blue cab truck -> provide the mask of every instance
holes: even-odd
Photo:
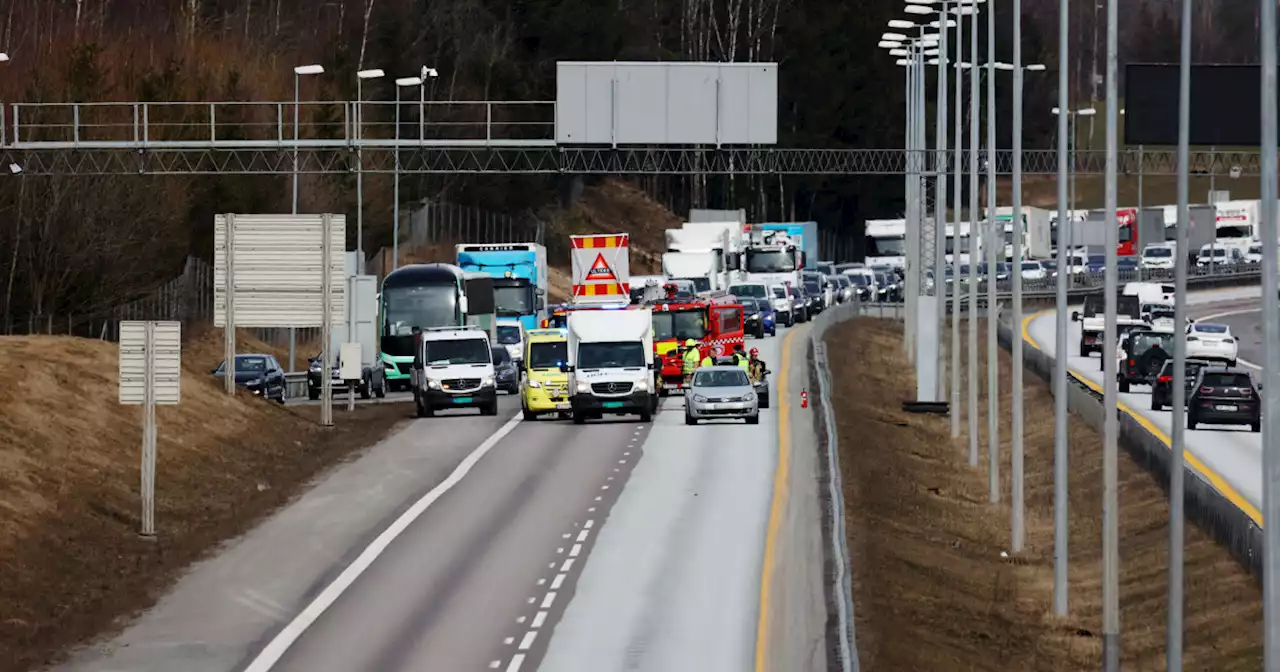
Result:
[[[483,273],[492,277],[496,318],[501,322],[519,321],[526,332],[538,328],[546,307],[546,295],[548,287],[548,270],[545,246],[535,243],[512,243],[508,244],[460,244],[456,246],[457,265],[465,271]]]
[[[765,231],[783,231],[796,245],[797,249],[805,253],[806,262],[815,263],[819,258],[819,243],[818,224],[814,221],[802,222],[764,223],[757,225]]]

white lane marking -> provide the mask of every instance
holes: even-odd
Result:
[[[512,659],[506,671],[507,672],[518,672],[525,658],[525,654],[516,654]]]
[[[490,662],[489,667],[491,669],[496,669],[501,666],[501,661],[499,660],[495,660]]]
[[[601,501],[602,499],[602,497],[600,496],[596,496],[594,501]]]
[[[580,532],[576,539],[577,542],[585,541],[589,533],[586,529]]]
[[[582,548],[581,544],[574,544],[569,553],[569,557],[573,558],[577,557],[580,553]]]
[[[596,507],[589,507],[588,510],[589,513],[594,513],[596,509],[594,508]]]
[[[562,538],[565,539],[569,538],[571,535],[571,533],[564,533],[563,535],[562,533]]]
[[[283,656],[292,645],[374,562],[391,544],[400,535],[433,504],[461,481],[490,450],[520,424],[521,415],[517,414],[490,436],[462,461],[448,477],[416,502],[373,540],[349,566],[271,640],[255,657],[243,672],[268,672]]]
[[[553,580],[551,586],[551,590],[559,590],[567,576],[567,574],[561,573],[556,576]]]
[[[603,490],[607,490],[609,487],[608,485],[604,485],[600,488]]]
[[[535,639],[537,633],[533,631],[529,631],[524,636],[519,646],[519,650],[528,650]]]
[[[514,637],[507,637],[505,638],[504,639],[504,645],[509,645],[513,643],[514,641]]]
[[[584,524],[584,529],[591,529],[594,525],[594,520],[592,519],[588,519]]]
[[[527,599],[527,603],[532,604],[536,602],[536,597],[530,597]]]
[[[559,547],[556,549],[556,553],[559,554],[563,553],[564,552],[564,548],[563,547]]]
[[[561,572],[568,572],[572,567],[575,560],[571,558],[566,560],[565,561],[561,568]]]
[[[535,616],[533,621],[531,625],[532,628],[540,628],[544,623],[547,617],[548,612],[544,611],[539,611]]]
[[[625,451],[624,454],[624,456],[629,456],[630,454],[630,452],[629,451]]]
[[[521,616],[516,619],[518,624],[522,624],[527,620],[527,616]]]
[[[556,592],[553,591],[546,594],[540,608],[544,610],[550,608],[556,596]]]
[[[545,584],[547,579],[543,578],[539,578],[536,583],[536,585],[541,586]]]

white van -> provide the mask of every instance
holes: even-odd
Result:
[[[476,326],[429,328],[418,332],[411,382],[418,417],[430,417],[438,410],[475,407],[480,409],[482,415],[496,415],[498,403],[490,341],[486,331]]]
[[[582,424],[589,418],[598,419],[605,415],[638,414],[642,422],[650,422],[659,402],[655,384],[652,310],[644,309],[615,310],[607,309],[571,311],[568,315],[568,361],[562,368],[567,372],[573,423]]]

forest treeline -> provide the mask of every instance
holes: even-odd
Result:
[[[296,64],[322,63],[327,73],[307,80],[304,100],[353,100],[360,68],[383,68],[389,77],[366,84],[363,98],[387,101],[395,96],[391,78],[416,74],[424,64],[440,72],[423,94],[434,100],[552,100],[556,60],[664,60],[775,61],[780,63],[780,147],[893,148],[902,146],[902,73],[875,44],[888,19],[901,17],[900,0],[215,0],[1,0],[0,46],[12,59],[0,65],[0,99],[9,102],[292,100]],[[227,176],[6,176],[0,177],[0,280],[5,283],[0,332],[46,315],[99,317],[102,311],[178,274],[187,254],[211,258],[214,212],[288,212],[291,194],[289,177]],[[901,211],[902,179],[894,176],[789,176],[784,178],[643,178],[644,186],[678,209],[704,203],[713,207],[748,207],[756,219],[815,218],[827,227],[854,227],[867,217],[892,215]],[[545,208],[567,190],[552,177],[472,176],[403,177],[401,199],[435,198],[511,211]],[[1025,0],[1024,59],[1049,64],[1049,72],[1027,79],[1026,146],[1049,146],[1054,120],[1046,112],[1056,101],[1057,0]],[[1174,0],[1123,0],[1122,58],[1149,61],[1176,57]],[[1252,30],[1254,3],[1199,0],[1198,60],[1225,62],[1249,61],[1249,40],[1237,32]],[[345,174],[302,178],[300,210],[356,213],[355,180]],[[1075,94],[1089,97],[1095,38],[1094,0],[1072,0],[1073,42],[1078,62],[1070,65]],[[391,184],[385,176],[369,176],[365,185],[366,250],[390,243]],[[1010,2],[996,0],[998,59],[1009,60]],[[1009,98],[1006,88],[997,111],[1006,140]],[[390,109],[384,106],[366,112],[373,124]],[[406,128],[417,122],[416,109],[405,107]],[[313,106],[304,115],[334,115],[334,110]]]

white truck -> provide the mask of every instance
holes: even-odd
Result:
[[[1052,258],[1054,246],[1050,212],[1043,208],[1024,206],[1021,209],[1022,248],[1023,258],[1032,260]],[[1013,220],[1013,207],[997,207],[995,211],[996,221],[1003,224],[1004,235],[1003,248],[1004,259],[1012,262],[1013,250],[1013,239],[1015,227]]]
[[[342,324],[334,324],[331,330],[330,351],[333,355],[333,364],[330,373],[333,392],[356,390],[362,399],[386,397],[387,384],[378,348],[378,314],[379,310],[378,277],[371,275],[356,275],[358,259],[355,252],[350,252],[346,260],[346,292],[347,300],[344,304],[344,318]],[[318,400],[322,392],[322,362],[318,354],[310,359],[307,374],[308,399]],[[348,343],[359,344],[359,361],[345,363],[350,379],[343,377],[342,345]]]
[[[905,219],[894,219],[892,220],[867,220],[865,231],[868,244],[865,257],[865,263],[869,266],[877,264],[885,264],[901,269],[905,263],[906,250],[905,246],[906,224]]]
[[[707,223],[686,223],[682,229],[669,229],[665,233],[668,254],[711,254],[710,263],[704,266],[702,260],[707,257],[686,257],[691,260],[697,259],[700,269],[697,275],[673,275],[669,276],[686,278],[707,277],[706,287],[700,287],[700,291],[724,290],[731,284],[740,280],[739,263],[741,252],[741,232],[738,225],[730,223],[711,222]],[[681,262],[682,267],[694,262]]]
[[[785,232],[765,230],[758,226],[753,226],[748,233],[742,266],[746,276],[744,282],[759,283],[766,285],[781,285],[798,286],[802,283],[801,270],[805,255]]]
[[[418,417],[431,417],[437,410],[474,407],[480,409],[482,415],[497,415],[498,402],[490,340],[487,330],[475,326],[426,328],[417,333],[411,383]]]
[[[658,405],[658,392],[655,383],[652,312],[649,308],[616,310],[607,309],[571,311],[567,318],[568,341],[567,362],[561,367],[567,373],[573,422],[582,425],[587,418],[598,419],[606,415],[638,414],[642,422],[651,422]]]
[[[1100,293],[1087,295],[1081,311],[1073,312],[1071,320],[1081,322],[1081,337],[1079,343],[1079,356],[1086,357],[1092,352],[1102,353],[1104,343],[1105,321],[1105,296]],[[1123,330],[1147,326],[1141,315],[1141,299],[1135,295],[1119,295],[1117,299],[1117,330]]]

